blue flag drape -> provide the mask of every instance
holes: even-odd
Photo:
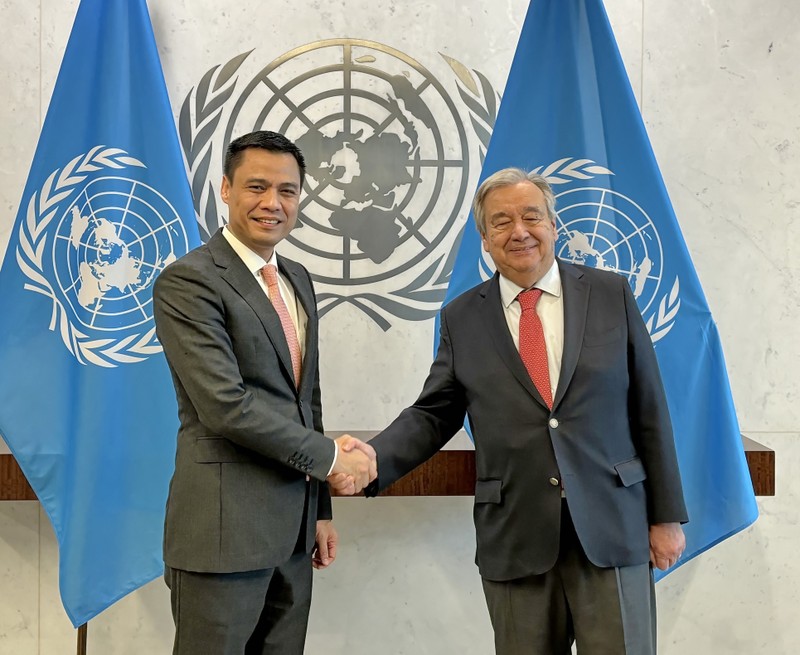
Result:
[[[654,342],[668,397],[690,521],[685,527],[688,544],[681,564],[754,522],[757,508],[744,454],[718,334],[669,199],[601,0],[533,0],[527,13],[484,164],[481,180],[509,165],[534,170],[547,177],[556,192],[559,229],[556,256],[569,261],[616,270],[628,278]],[[468,225],[460,245],[445,302],[490,276],[494,268],[482,252],[477,230]]]
[[[61,596],[68,616],[77,627],[129,592],[158,576],[162,572],[161,546],[165,498],[174,460],[177,411],[169,372],[155,336],[152,314],[152,284],[160,269],[199,243],[190,191],[145,0],[81,0],[0,273],[0,430],[51,520],[59,543]]]

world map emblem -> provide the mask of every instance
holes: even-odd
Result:
[[[189,250],[188,238],[177,212],[163,194],[125,169],[145,169],[145,165],[121,149],[99,146],[52,173],[44,185],[29,200],[26,219],[20,226],[17,262],[29,279],[26,288],[44,295],[53,302],[50,329],[59,331],[65,346],[80,363],[109,367],[143,361],[161,350],[155,334],[152,307],[152,287],[156,277],[163,268]]]
[[[466,106],[481,147],[486,144],[496,113],[496,95],[486,79],[442,55],[459,82],[459,95],[473,103],[457,105],[445,87],[425,66],[404,53],[380,43],[354,39],[332,39],[304,45],[287,52],[239,82],[248,52],[209,72],[187,98],[181,113],[180,133],[190,167],[201,232],[207,237],[223,223],[217,208],[218,180],[209,175],[212,152],[222,153],[226,143],[244,133],[265,128],[282,133],[294,141],[304,154],[308,168],[297,227],[280,247],[280,253],[304,263],[315,280],[320,316],[345,303],[355,306],[387,330],[392,316],[410,320],[429,318],[437,312],[446,292],[458,230],[466,216],[474,153],[461,113]]]

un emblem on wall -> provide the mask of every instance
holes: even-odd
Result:
[[[406,54],[379,43],[352,39],[332,39],[297,47],[257,71],[246,83],[237,81],[248,52],[209,72],[188,97],[181,112],[180,133],[190,165],[199,223],[207,238],[222,223],[216,202],[218,180],[209,174],[212,151],[222,157],[225,144],[242,134],[263,128],[281,132],[298,144],[307,160],[307,175],[297,227],[280,248],[281,253],[304,263],[315,280],[321,316],[345,302],[358,308],[387,330],[390,316],[416,321],[434,316],[444,297],[455,251],[453,245],[466,216],[467,190],[470,183],[470,142],[458,109],[443,85],[430,71]],[[485,77],[442,55],[459,82],[458,91],[467,106],[482,156],[496,115],[496,94]]]
[[[145,168],[144,164],[119,149],[98,147],[53,173],[43,187],[29,199],[26,221],[21,222],[16,260],[29,279],[27,288],[49,297],[54,304],[50,330],[58,328],[65,346],[82,363],[109,367],[142,361],[162,349],[156,338],[152,312],[152,286],[158,273],[167,265],[188,251],[188,239],[180,219],[172,205],[160,192],[132,176],[124,175],[125,168]]]

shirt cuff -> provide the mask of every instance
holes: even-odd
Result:
[[[339,451],[338,443],[335,441],[333,441],[335,449],[333,461],[326,477],[330,476],[332,474],[335,467]]]

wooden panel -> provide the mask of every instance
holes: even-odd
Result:
[[[473,494],[476,473],[474,451],[444,450],[388,488],[382,495],[387,496],[469,496]],[[746,457],[756,496],[775,496],[775,455],[774,451],[748,438],[743,436]],[[12,456],[8,454],[0,454],[0,500],[36,500],[36,496]],[[357,431],[350,434],[366,440],[375,435],[375,431]],[[333,437],[340,436],[342,432],[328,433]]]
[[[763,445],[743,435],[742,437],[748,466],[756,496],[775,496],[775,452]]]
[[[8,454],[0,454],[0,500],[37,500],[37,498],[27,481],[12,455]]]

